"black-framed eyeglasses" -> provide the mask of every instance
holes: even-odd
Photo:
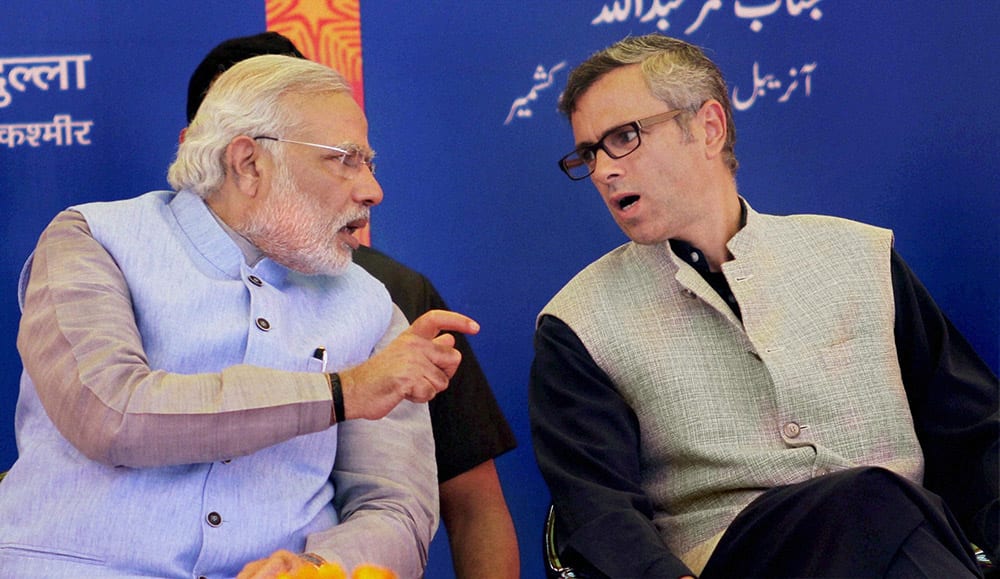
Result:
[[[609,130],[597,143],[577,148],[559,160],[559,168],[573,181],[585,179],[595,171],[597,151],[602,149],[610,158],[617,159],[627,156],[636,150],[641,144],[641,134],[642,130],[651,126],[671,120],[682,113],[685,109],[676,109],[634,121]]]
[[[269,140],[277,142],[288,143],[310,146],[338,153],[341,164],[351,169],[359,169],[363,166],[367,167],[374,176],[376,169],[376,165],[373,158],[373,155],[369,154],[358,148],[345,149],[345,148],[293,140],[270,136],[257,136],[253,139]]]

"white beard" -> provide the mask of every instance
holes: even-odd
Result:
[[[267,257],[288,268],[307,275],[338,275],[346,271],[352,260],[353,247],[338,239],[338,232],[349,223],[356,220],[369,218],[369,208],[363,206],[351,211],[347,211],[331,218],[323,218],[309,203],[285,165],[280,165],[270,189],[268,200],[260,207],[248,216],[245,223],[234,229],[257,247]]]

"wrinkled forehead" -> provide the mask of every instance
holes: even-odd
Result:
[[[304,94],[292,93],[282,95],[281,100],[282,104],[287,107],[293,126],[288,128],[296,133],[286,137],[336,145],[352,145],[363,150],[370,149],[368,142],[368,123],[363,111],[349,91]]]

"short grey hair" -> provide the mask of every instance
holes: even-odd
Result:
[[[628,65],[639,64],[650,92],[673,109],[681,109],[694,113],[710,98],[722,103],[726,117],[727,135],[723,153],[731,173],[735,175],[738,165],[734,150],[736,134],[731,105],[725,80],[718,66],[708,58],[700,48],[684,41],[658,34],[626,38],[605,49],[594,54],[572,71],[559,101],[559,110],[571,119],[579,100],[596,81],[611,71]],[[689,127],[681,120],[691,116],[683,115],[676,120],[689,137]]]
[[[188,189],[206,199],[221,187],[226,177],[225,152],[230,142],[238,136],[279,136],[296,129],[300,121],[295,112],[282,102],[282,96],[290,94],[303,95],[351,92],[350,84],[342,75],[327,66],[304,59],[281,55],[264,55],[247,59],[234,65],[215,80],[187,130],[168,172],[168,181],[175,190]]]

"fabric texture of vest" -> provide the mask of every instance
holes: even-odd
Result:
[[[890,267],[891,232],[843,219],[806,215],[782,217],[759,214],[748,208],[747,225],[727,244],[733,257],[722,270],[741,309],[742,324],[722,298],[692,267],[672,253],[668,243],[646,246],[628,242],[582,270],[541,312],[560,318],[573,330],[637,415],[640,429],[641,484],[655,506],[654,522],[667,546],[679,556],[707,543],[725,529],[735,516],[764,489],[803,481],[830,471],[861,465],[881,465],[920,483],[924,461],[914,430],[898,365],[893,330],[895,316]]]
[[[27,505],[45,537],[41,544],[76,545],[66,558],[67,569],[77,571],[93,552],[101,555],[102,576],[113,576],[112,567],[125,576],[191,577],[191,572],[208,576],[234,576],[244,564],[280,548],[301,552],[308,534],[335,526],[338,517],[331,503],[334,491],[329,479],[337,452],[337,427],[298,437],[235,460],[145,469],[114,468],[88,460],[61,436],[41,408],[29,376],[24,374],[18,412],[24,417],[19,438],[41,446],[22,453],[19,460],[37,463],[23,466],[45,475],[52,503]],[[389,327],[393,307],[384,287],[355,264],[340,276],[303,276],[265,258],[251,267],[201,199],[190,193],[153,192],[127,201],[83,205],[75,208],[85,216],[92,234],[116,261],[128,283],[136,319],[150,367],[176,373],[217,372],[236,363],[297,371],[319,371],[312,354],[319,345],[327,347],[329,372],[365,361]],[[223,523],[206,532],[207,513],[217,513]],[[18,530],[31,545],[31,527]],[[281,388],[275,383],[260,388]]]

